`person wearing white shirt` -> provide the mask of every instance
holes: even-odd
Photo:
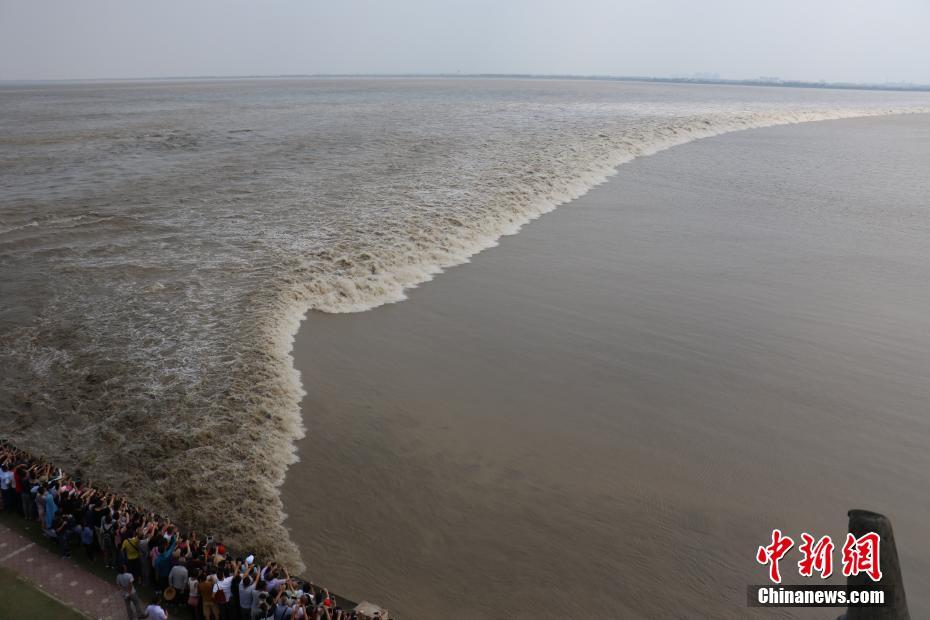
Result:
[[[9,470],[7,464],[3,464],[0,467],[0,495],[2,495],[3,509],[8,512],[14,510],[14,504],[13,500],[14,493],[12,490],[12,486],[14,478],[13,472]]]
[[[159,603],[160,597],[156,597],[156,601],[151,604],[146,608],[144,618],[148,620],[168,620],[168,615],[164,608]]]
[[[224,573],[223,579],[218,579],[215,584],[213,589],[214,593],[218,591],[222,591],[225,598],[225,603],[220,605],[221,617],[225,619],[229,617],[229,611],[231,608],[233,575]]]

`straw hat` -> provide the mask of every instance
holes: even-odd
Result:
[[[164,590],[163,597],[165,601],[173,601],[176,597],[177,591],[172,587],[170,586]]]

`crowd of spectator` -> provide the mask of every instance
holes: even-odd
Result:
[[[336,598],[327,591],[290,575],[285,567],[272,560],[257,560],[254,555],[236,556],[218,539],[183,529],[168,519],[137,507],[108,488],[98,488],[77,474],[70,476],[49,464],[9,445],[0,445],[0,490],[4,512],[19,512],[23,518],[39,523],[45,536],[54,541],[62,557],[81,552],[91,561],[99,561],[116,572],[116,583],[123,595],[129,620],[143,618],[162,620],[186,607],[196,620],[361,620],[367,618],[388,618],[387,613],[378,609],[343,609]],[[136,588],[143,584],[150,586],[156,594],[150,604],[144,607]]]

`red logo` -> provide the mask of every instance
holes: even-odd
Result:
[[[807,533],[802,533],[801,537],[803,541],[799,548],[804,557],[798,563],[800,576],[812,577],[814,571],[819,572],[822,579],[828,578],[833,572],[833,556],[834,544],[830,536],[824,536],[814,544],[814,537]]]
[[[847,538],[842,550],[843,560],[843,575],[847,577],[857,575],[861,572],[866,573],[875,582],[880,581],[882,576],[879,556],[880,536],[876,533],[870,532],[857,539],[851,533],[847,534]]]
[[[794,545],[794,541],[789,537],[783,537],[780,530],[776,529],[772,531],[772,543],[765,547],[759,547],[756,558],[759,563],[763,565],[769,564],[770,580],[775,583],[781,583],[781,577],[779,569],[779,562],[790,549]]]
[[[880,535],[874,532],[870,532],[857,539],[853,534],[848,534],[842,549],[842,574],[847,577],[864,573],[877,583],[882,577],[880,566]],[[801,534],[801,544],[797,547],[803,558],[797,563],[800,575],[804,577],[812,577],[816,571],[823,580],[833,575],[833,554],[835,546],[830,536],[824,536],[818,540],[807,532]],[[781,583],[782,578],[779,563],[794,545],[794,541],[790,536],[786,536],[778,529],[773,529],[770,545],[758,547],[756,558],[758,563],[769,567],[769,579],[775,584]]]

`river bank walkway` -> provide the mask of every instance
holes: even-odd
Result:
[[[127,616],[121,594],[115,584],[92,572],[72,558],[62,558],[47,545],[36,523],[27,525],[21,517],[4,515],[0,522],[0,566],[14,571],[56,600],[90,618],[97,620],[122,620]],[[83,553],[83,549],[77,548],[78,553]]]

